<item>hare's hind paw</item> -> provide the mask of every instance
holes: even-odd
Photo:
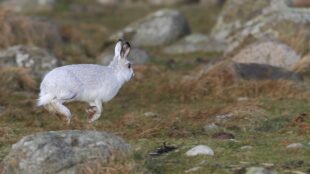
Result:
[[[96,106],[91,106],[87,108],[86,111],[88,114],[88,119],[91,120],[95,114],[96,114],[97,110]]]

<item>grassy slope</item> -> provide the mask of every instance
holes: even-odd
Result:
[[[180,82],[185,76],[193,73],[200,64],[195,61],[196,57],[201,57],[207,60],[216,57],[216,55],[199,53],[180,56],[172,59],[166,58],[171,56],[162,55],[157,49],[152,49],[153,60],[150,65],[137,68],[137,78],[126,84],[115,99],[104,106],[104,112],[102,118],[93,125],[87,124],[85,109],[87,105],[80,103],[68,104],[74,114],[73,123],[69,127],[62,119],[49,114],[44,110],[35,107],[35,100],[38,92],[32,89],[27,92],[7,89],[4,85],[1,89],[0,104],[8,110],[0,118],[0,154],[1,160],[8,153],[11,145],[27,134],[43,131],[68,129],[99,130],[110,131],[125,138],[133,146],[135,159],[137,166],[133,172],[146,171],[153,173],[180,173],[197,166],[202,167],[194,173],[243,173],[243,167],[273,163],[271,168],[283,173],[296,170],[305,172],[310,169],[310,159],[309,130],[307,126],[310,122],[308,117],[302,124],[298,124],[293,121],[299,113],[310,113],[309,100],[309,93],[303,91],[295,92],[282,90],[284,87],[275,82],[264,84],[263,82],[253,83],[244,82],[236,85],[221,87],[206,92],[202,89],[196,88],[200,82],[190,82],[190,84],[181,84]],[[72,26],[77,28],[82,39],[89,45],[99,42],[99,38],[107,36],[116,29],[121,28],[135,19],[156,9],[138,7],[135,11],[132,7],[121,9],[108,9],[103,13],[86,15],[66,13],[60,7],[58,13],[43,14],[54,19],[63,24]],[[215,15],[211,9],[206,18],[205,7],[179,7],[188,17],[194,32],[209,33]],[[220,124],[220,130],[234,134],[236,141],[215,139],[211,137],[214,132],[204,132],[203,126],[213,122],[215,115],[234,112],[237,107],[244,116],[240,119],[230,120]],[[203,156],[193,157],[185,157],[185,152],[190,148],[199,144],[206,144],[216,152],[214,157]],[[176,145],[179,150],[157,157],[147,155],[153,150],[160,146],[164,142]],[[88,55],[76,57],[74,50],[69,50],[63,54],[69,57],[70,62],[94,62]],[[288,150],[285,145],[295,142],[301,142],[306,146],[302,149]],[[158,113],[158,117],[146,117],[142,114],[149,111]],[[253,149],[243,150],[239,148],[245,145],[251,145]],[[249,97],[248,101],[242,102],[237,100],[238,97]],[[94,27],[97,32],[89,33],[89,29],[85,25]],[[99,23],[107,29],[103,32],[97,28]],[[95,55],[100,52],[100,48],[94,48],[94,52],[89,55]],[[256,112],[256,108],[261,108],[264,112]],[[247,121],[248,117],[256,123]],[[6,79],[0,79],[6,85]],[[245,112],[243,108],[251,108]],[[116,17],[122,21],[115,21]],[[118,18],[119,15],[126,18]]]

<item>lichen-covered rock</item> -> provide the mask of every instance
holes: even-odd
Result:
[[[149,62],[150,58],[150,57],[147,53],[147,52],[142,49],[138,48],[132,48],[128,56],[128,60],[129,60],[134,64],[141,65],[146,63]],[[114,56],[114,53],[112,49],[109,49],[104,52],[97,58],[97,62],[98,64],[107,65],[111,62]]]
[[[110,39],[113,42],[121,38],[128,40],[132,40],[133,45],[142,46],[157,46],[167,44],[180,38],[181,37],[186,35],[190,33],[190,28],[186,19],[181,12],[176,10],[166,9],[164,10],[160,10],[156,12],[151,14],[144,18],[128,26],[124,29],[111,36]]]
[[[110,160],[123,156],[129,153],[129,145],[125,143],[122,139],[111,134],[103,132],[89,131],[72,131],[54,131],[39,133],[27,136],[23,138],[17,143],[12,146],[12,149],[8,156],[3,160],[4,174],[18,173],[29,174],[60,173],[64,174],[81,173],[81,169],[92,162],[106,163]]]
[[[164,49],[164,52],[170,54],[180,54],[196,52],[224,52],[226,47],[225,43],[221,43],[217,40],[215,40],[211,38],[206,35],[196,33],[187,36],[179,41],[169,46]]]
[[[310,25],[310,9],[302,9],[292,8],[287,5],[287,1],[283,0],[262,0],[258,1],[254,0],[231,0],[226,2],[221,14],[215,26],[212,30],[212,37],[223,42],[227,42],[227,47],[226,54],[235,51],[239,46],[246,45],[250,42],[255,42],[256,40],[260,40],[264,38],[270,38],[282,41],[293,48],[299,53],[304,53],[309,45],[310,33],[308,29]]]
[[[300,60],[300,56],[296,53],[297,52],[285,44],[273,41],[264,41],[262,42],[254,43],[246,47],[240,51],[232,58],[235,62],[244,63],[250,63],[265,64],[277,67],[279,67],[287,69],[292,69],[295,64]]]
[[[45,50],[37,47],[31,46],[16,45],[5,50],[0,50],[0,67],[22,67],[31,69],[33,75],[39,78],[42,78],[45,73],[56,67],[60,65],[60,63],[58,59],[51,54],[49,53]]]
[[[24,11],[41,10],[50,10],[55,6],[56,2],[56,0],[3,0],[3,2],[1,2],[1,5],[6,8],[9,8],[15,11]]]

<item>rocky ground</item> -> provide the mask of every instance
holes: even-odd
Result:
[[[287,1],[283,0],[170,0],[166,1],[132,0],[83,0],[73,1],[5,0],[1,2],[0,19],[0,148],[0,170],[4,173],[28,173],[48,171],[52,173],[196,173],[233,174],[305,174],[310,172],[310,106],[310,52],[310,10],[302,0]],[[133,49],[129,57],[134,62],[135,78],[125,85],[117,96],[110,102],[105,104],[102,117],[93,124],[88,124],[85,110],[87,105],[83,103],[73,103],[67,104],[74,114],[71,124],[67,125],[63,117],[47,113],[43,108],[36,107],[39,83],[46,72],[58,66],[75,63],[90,63],[107,64],[113,54],[113,45],[119,37],[128,40],[132,43]]]

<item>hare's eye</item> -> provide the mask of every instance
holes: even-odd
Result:
[[[131,68],[131,64],[129,63],[127,65],[129,70]]]

